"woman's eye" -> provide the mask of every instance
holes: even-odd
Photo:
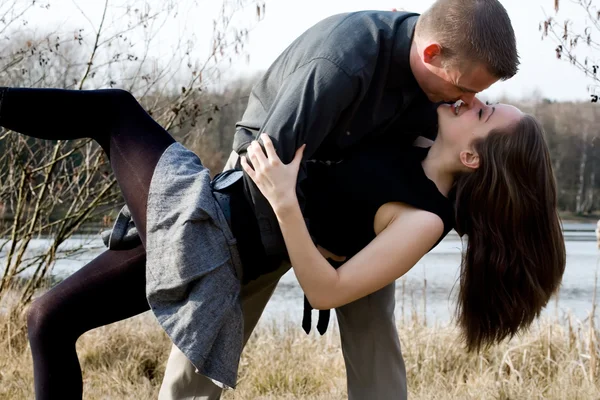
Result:
[[[479,114],[479,119],[481,120],[483,112],[483,109],[480,109]]]

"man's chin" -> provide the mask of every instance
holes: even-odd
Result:
[[[427,98],[433,103],[436,103],[443,102],[443,99],[438,95],[430,93],[426,93]]]
[[[433,103],[447,103],[451,104],[456,102],[458,100],[449,100],[445,98],[446,97],[438,94],[431,93],[427,94],[426,92],[426,94],[429,100]]]

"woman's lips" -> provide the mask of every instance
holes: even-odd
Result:
[[[460,111],[463,105],[462,101],[459,100],[451,106],[452,108],[452,110],[455,116],[459,116],[460,115]]]

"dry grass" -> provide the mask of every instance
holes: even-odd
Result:
[[[94,330],[82,336],[77,343],[77,349],[84,376],[84,398],[89,399],[149,399],[157,397],[158,391],[169,349],[169,340],[149,314],[141,316]],[[0,399],[33,399],[33,376],[31,356],[26,337],[25,318],[21,316],[15,316],[0,322],[0,338],[6,339],[0,343]],[[5,340],[11,336],[12,340]]]
[[[598,330],[593,328],[593,320],[573,323],[540,322],[522,337],[488,350],[479,355],[467,354],[461,349],[456,329],[449,327],[431,327],[414,320],[410,324],[399,327],[407,369],[410,399],[600,399],[600,367]],[[337,329],[331,329],[323,338],[316,335],[305,336],[297,323],[287,322],[281,328],[267,324],[259,326],[242,358],[238,389],[224,394],[223,399],[346,399],[345,374]],[[84,373],[85,399],[145,399],[156,398],[170,347],[168,339],[149,314],[138,317],[89,332],[80,339],[77,346]],[[4,315],[0,321],[0,399],[33,399],[31,358],[27,343],[23,315]]]

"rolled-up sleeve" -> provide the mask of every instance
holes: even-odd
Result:
[[[313,60],[299,68],[285,79],[280,89],[260,131],[266,133],[276,141],[275,145],[278,153],[283,162],[288,163],[293,159],[296,149],[306,142],[305,157],[309,158],[320,145],[325,137],[330,133],[344,111],[348,108],[355,98],[358,92],[358,80],[350,76],[330,60],[323,58]]]
[[[351,106],[358,96],[361,85],[359,79],[348,74],[333,62],[325,58],[316,58],[298,68],[284,80],[275,98],[259,133],[266,133],[271,137],[278,155],[284,163],[288,163],[293,159],[295,152],[302,144],[306,144],[304,159],[309,159],[335,127],[343,113]],[[252,182],[250,185],[257,212],[270,214],[272,211],[263,197],[258,195],[258,190]],[[306,177],[306,167],[302,162],[298,177],[297,192],[301,207],[304,207],[304,197],[299,187],[301,183]],[[244,154],[249,143],[254,138],[250,136],[242,143],[238,143],[236,150],[239,154]]]

